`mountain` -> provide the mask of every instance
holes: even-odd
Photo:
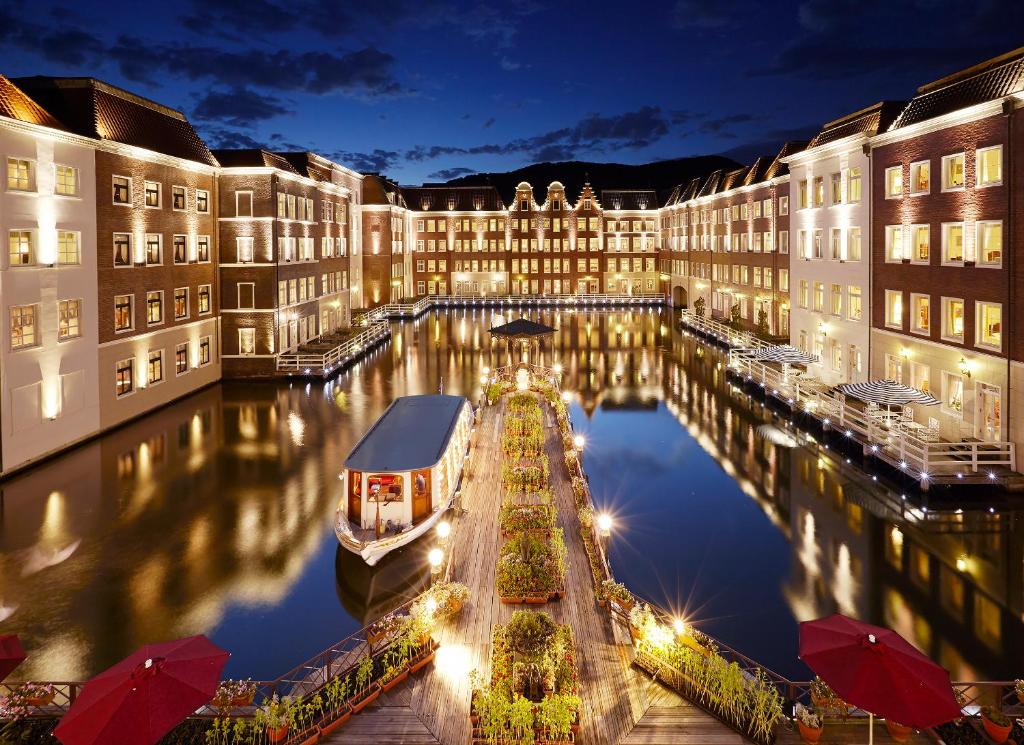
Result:
[[[494,185],[507,205],[513,201],[516,186],[523,181],[530,183],[539,201],[543,201],[547,186],[555,180],[564,184],[569,199],[575,199],[585,182],[589,181],[598,195],[602,189],[654,189],[662,202],[674,187],[695,177],[702,177],[718,169],[730,170],[740,167],[739,163],[721,155],[707,155],[672,159],[637,165],[575,161],[538,163],[508,172],[480,173],[464,176],[445,182],[445,185],[460,186]]]

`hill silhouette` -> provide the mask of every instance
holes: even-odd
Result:
[[[575,200],[587,180],[598,194],[603,189],[654,189],[658,194],[660,205],[673,188],[696,177],[703,177],[716,169],[736,169],[741,165],[727,157],[718,155],[706,155],[658,161],[640,165],[575,161],[537,163],[510,171],[471,174],[447,181],[443,185],[460,186],[494,185],[505,203],[510,204],[514,197],[516,185],[524,181],[530,183],[538,200],[542,202],[548,185],[553,181],[559,181],[565,186],[568,198]],[[441,185],[434,182],[423,186]]]

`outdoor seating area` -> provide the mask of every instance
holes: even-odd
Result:
[[[390,324],[386,321],[382,320],[369,323],[363,327],[357,326],[323,335],[315,340],[301,345],[296,352],[278,355],[277,371],[283,374],[325,377],[335,372],[341,367],[353,361],[370,349],[387,339],[391,334]]]
[[[975,475],[981,482],[995,482],[1017,472],[1014,443],[983,441],[967,438],[954,442],[940,437],[938,418],[923,413],[930,407],[937,406],[940,402],[928,393],[894,381],[878,380],[832,387],[817,379],[805,369],[818,360],[790,346],[770,344],[748,334],[738,333],[719,323],[684,312],[682,318],[684,325],[728,348],[729,372],[746,384],[755,386],[793,411],[816,419],[818,427],[833,435],[860,443],[865,455],[882,460],[895,469],[917,480],[923,489],[934,483],[961,481]]]

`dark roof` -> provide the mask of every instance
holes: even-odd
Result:
[[[28,123],[59,129],[65,129],[61,123],[4,76],[0,75],[0,116]]]
[[[604,210],[653,210],[659,207],[657,196],[655,190],[602,190],[600,196],[600,202]]]
[[[445,210],[462,211],[498,211],[506,209],[497,189],[492,186],[477,186],[455,187],[449,186],[425,187],[401,187],[405,200],[411,210],[420,211],[441,211]]]
[[[72,131],[85,136],[112,141],[212,166],[219,165],[209,149],[182,113],[93,78],[62,78],[37,76],[14,79],[17,85]]]
[[[745,166],[738,169],[733,170],[726,173],[719,182],[715,193],[721,193],[732,189],[742,185],[744,177],[749,169]]]
[[[218,162],[225,167],[270,167],[293,173],[299,173],[289,162],[277,154],[261,149],[235,149],[231,150],[217,149],[212,152]]]
[[[680,198],[685,201],[695,198],[699,194],[702,183],[700,177],[694,177],[685,187],[681,193]]]
[[[772,162],[773,158],[769,156],[760,156],[754,162],[748,170],[743,180],[743,185],[747,186],[755,184],[765,180],[765,174]]]
[[[764,178],[768,180],[788,174],[789,172],[788,164],[784,163],[783,159],[806,149],[808,143],[805,141],[791,141],[784,144],[766,171]]]
[[[362,183],[363,203],[369,205],[377,205],[390,204],[403,208],[407,206],[401,189],[397,183],[379,174],[372,173],[365,175]]]
[[[683,201],[682,196],[681,196],[685,187],[681,184],[674,187],[669,194],[666,199],[663,206],[667,207],[675,205]]]
[[[461,396],[429,394],[400,397],[394,400],[382,415],[353,448],[345,462],[345,467],[362,471],[404,471],[431,467],[439,461],[444,453],[464,406],[468,405],[467,399]]]
[[[1024,46],[1006,54],[1002,55],[918,88],[917,93],[888,129],[892,131],[968,107],[999,99],[1021,91],[1024,87]]]
[[[525,318],[519,318],[502,325],[490,328],[489,331],[494,336],[515,337],[524,336],[528,337],[541,336],[553,333],[557,329]]]
[[[822,129],[807,145],[808,149],[827,144],[853,135],[862,134],[869,137],[886,130],[907,104],[903,101],[881,101],[868,107],[839,118],[823,125]]]
[[[720,169],[710,173],[696,195],[696,197],[701,197],[708,196],[717,192],[718,190],[718,185],[723,177],[724,171]]]

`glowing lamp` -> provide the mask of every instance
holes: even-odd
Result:
[[[684,636],[686,629],[684,621],[680,618],[675,618],[673,621],[673,627],[675,631],[678,636]]]
[[[612,519],[610,515],[606,513],[600,513],[597,518],[597,524],[601,535],[606,536],[610,535],[610,531],[612,526]]]
[[[436,527],[436,531],[439,538],[443,540],[447,539],[451,533],[451,524],[447,521],[441,521]]]
[[[581,435],[576,435],[573,440],[574,445],[577,450],[582,450],[585,444],[585,438]]]
[[[432,548],[428,554],[428,561],[433,570],[438,570],[443,562],[444,554],[440,548]]]

